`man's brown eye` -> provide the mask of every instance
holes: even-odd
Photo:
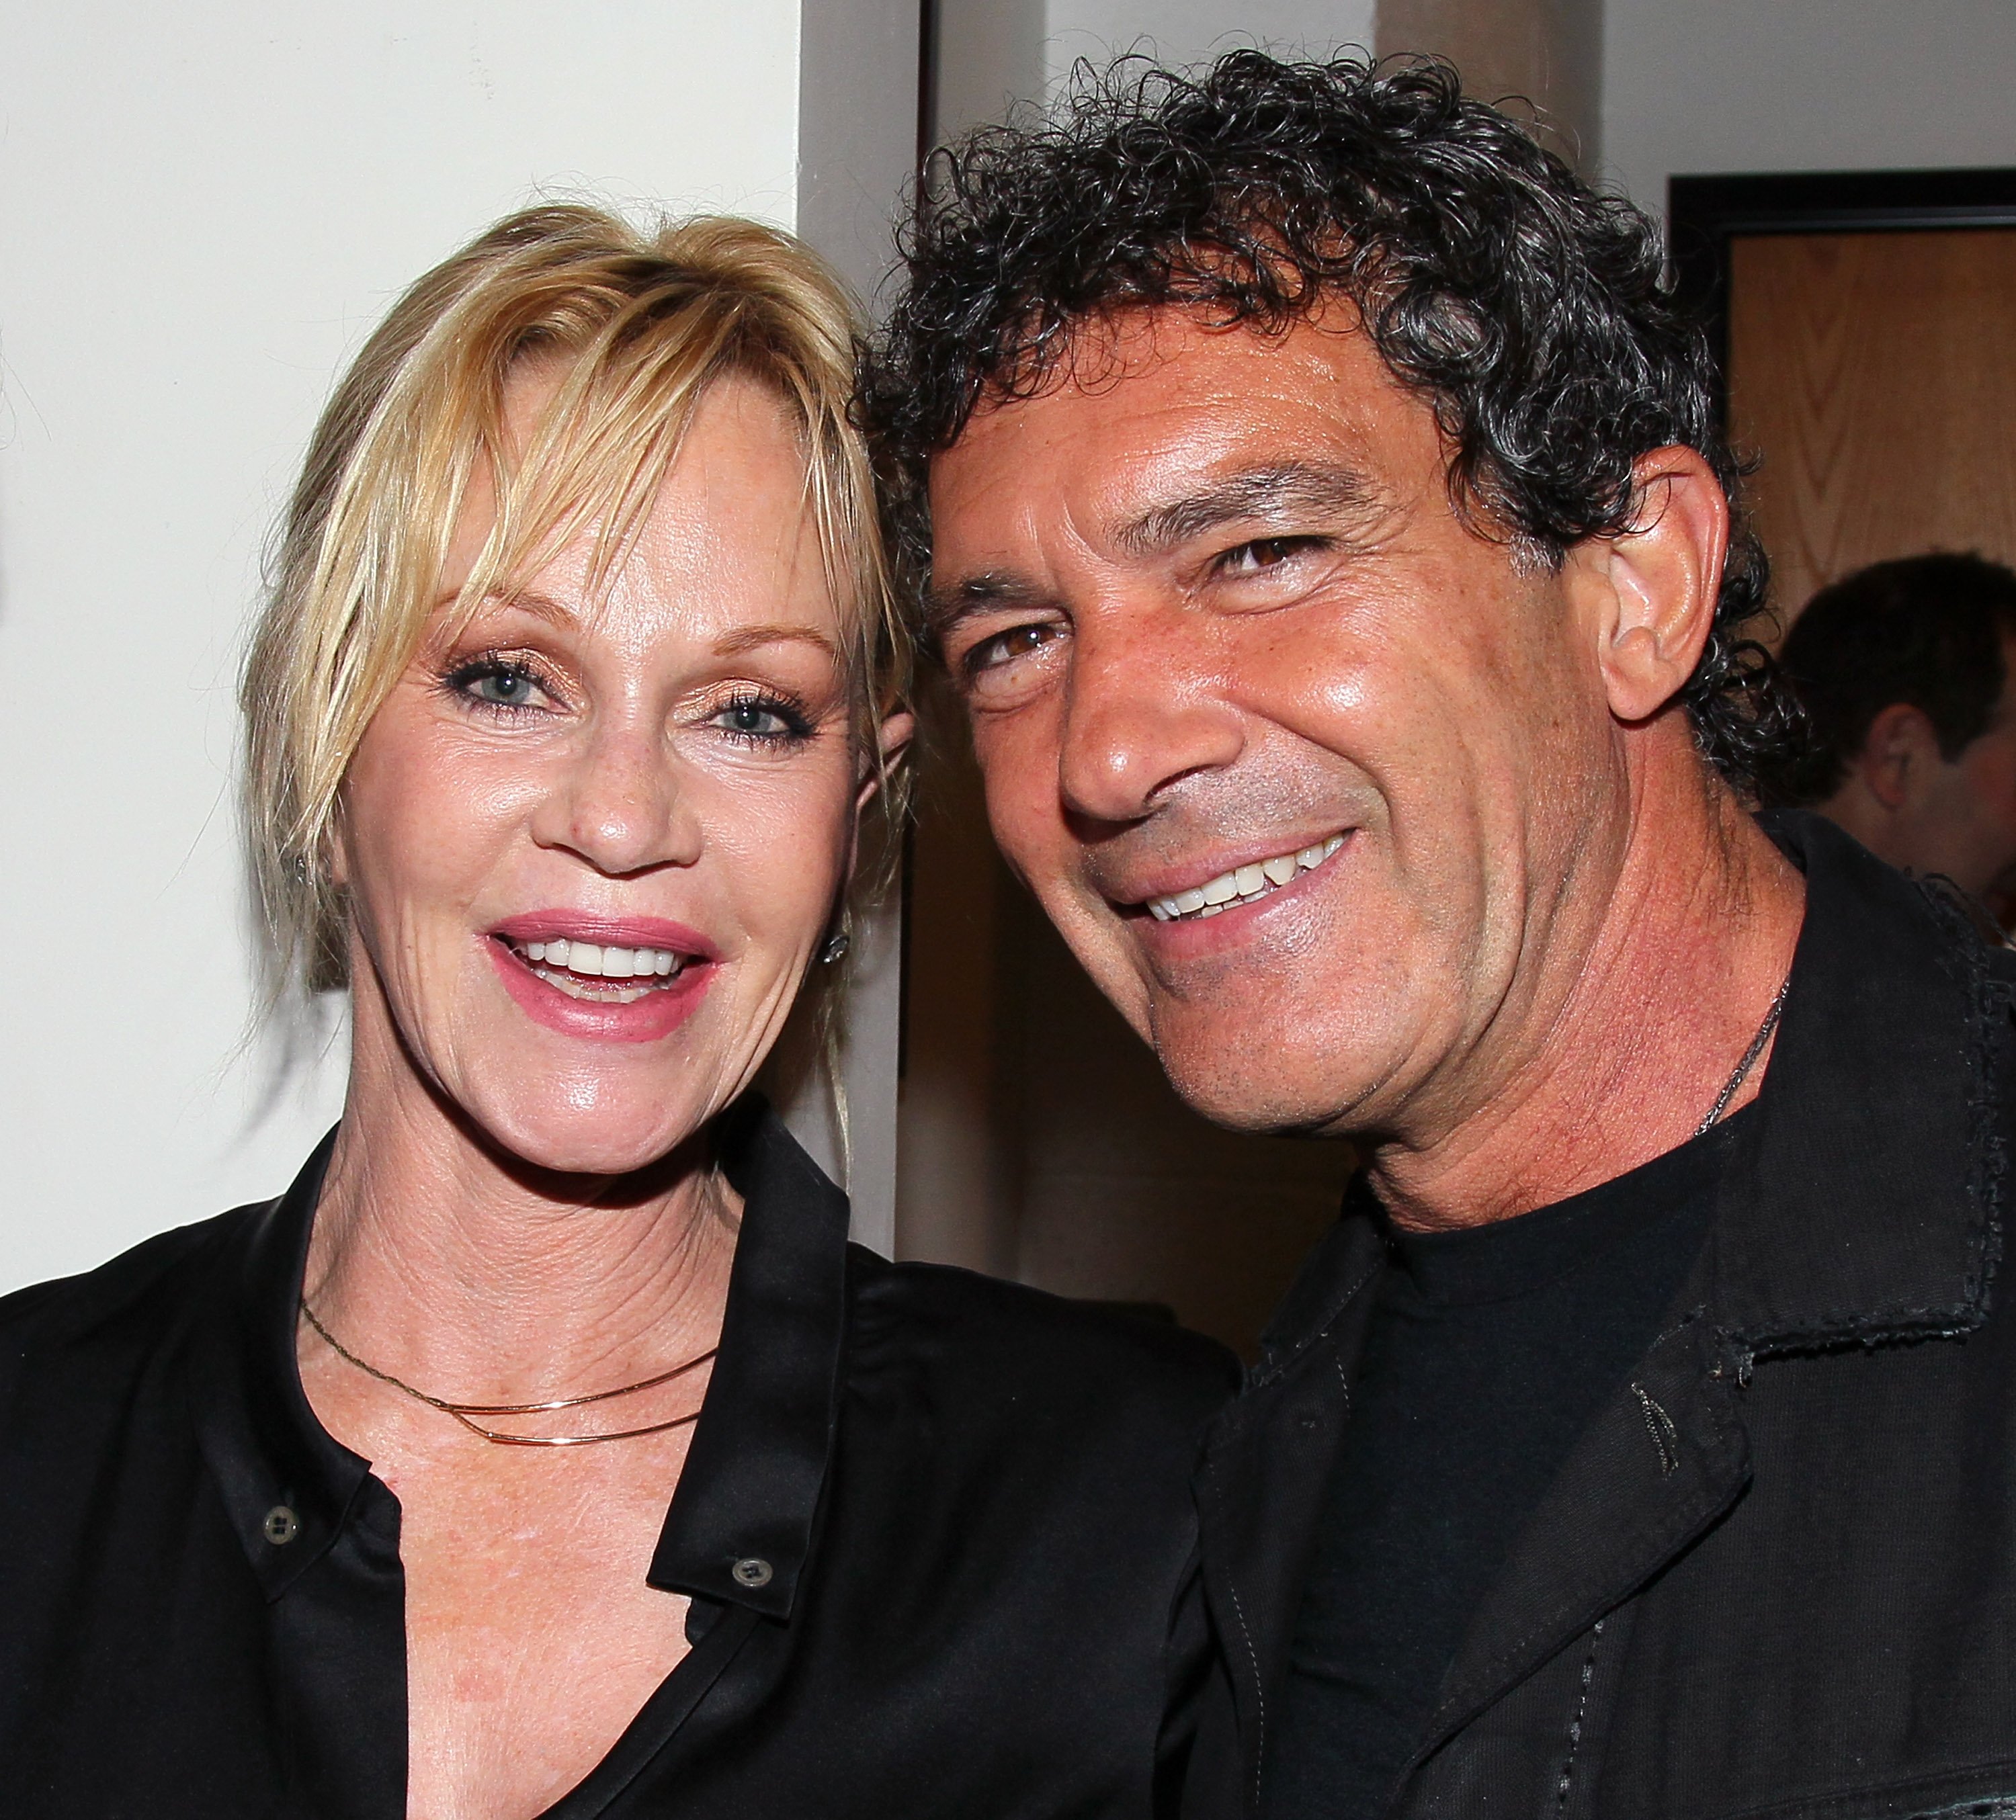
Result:
[[[966,667],[970,674],[997,667],[1036,652],[1050,640],[1051,628],[1038,624],[1017,627],[980,642],[968,655]]]
[[[1230,553],[1231,566],[1249,570],[1265,569],[1276,565],[1294,554],[1301,546],[1303,540],[1286,538],[1258,540],[1243,545]]]

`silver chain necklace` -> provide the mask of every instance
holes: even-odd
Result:
[[[1730,1102],[1756,1064],[1771,1038],[1778,1023],[1790,983],[1789,973],[1779,987],[1755,1036],[1693,1136],[1703,1136],[1723,1118]]]

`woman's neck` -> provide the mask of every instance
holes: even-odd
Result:
[[[497,1150],[408,1070],[402,1081],[360,1056],[316,1215],[304,1279],[304,1297],[329,1330],[373,1365],[434,1394],[472,1401],[515,1401],[577,1394],[618,1384],[711,1347],[717,1340],[742,1207],[715,1161],[705,1131],[650,1169],[617,1178],[539,1171]]]

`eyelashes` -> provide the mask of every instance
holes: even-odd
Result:
[[[442,692],[469,705],[509,715],[542,704],[534,698],[542,697],[550,704],[553,694],[535,667],[526,660],[488,652],[456,666],[441,676],[440,686]]]
[[[566,706],[563,693],[534,663],[522,656],[492,650],[455,664],[440,676],[438,691],[465,707],[508,723],[531,714],[556,712]],[[753,749],[785,749],[802,745],[816,736],[817,728],[805,702],[787,691],[740,684],[702,713],[700,724],[712,727],[731,743]]]
[[[730,740],[754,746],[789,746],[803,744],[814,736],[815,730],[802,703],[779,692],[751,689],[736,690],[711,718]]]

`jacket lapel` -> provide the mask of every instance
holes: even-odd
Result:
[[[1207,1595],[1233,1691],[1246,1803],[1255,1802],[1269,1718],[1317,1533],[1327,1484],[1350,1413],[1350,1380],[1357,1366],[1386,1250],[1371,1221],[1346,1214],[1312,1257],[1280,1309],[1244,1394],[1219,1415],[1196,1480]]]
[[[1750,1477],[1750,1455],[1734,1372],[1721,1358],[1713,1330],[1697,1316],[1667,1330],[1640,1361],[1627,1386],[1604,1406],[1529,1521],[1497,1580],[1474,1615],[1409,1772],[1472,1718],[1630,1596],[1719,1519],[1740,1497]]]

